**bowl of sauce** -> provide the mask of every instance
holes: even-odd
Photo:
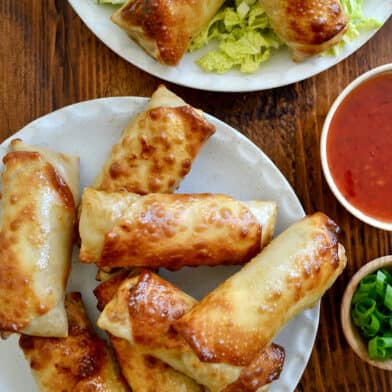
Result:
[[[391,275],[392,269],[392,255],[388,255],[365,263],[352,277],[346,288],[342,298],[340,313],[343,332],[347,341],[355,353],[363,360],[372,365],[382,369],[392,371],[392,357],[390,347],[385,348],[386,353],[384,359],[374,357],[374,346],[369,345],[369,340],[375,339],[369,337],[365,338],[356,324],[354,317],[356,307],[360,305],[363,309],[363,304],[360,304],[362,294],[371,300],[368,303],[373,302],[374,312],[366,305],[364,317],[362,321],[374,325],[367,331],[372,334],[370,329],[375,327],[379,332],[373,331],[377,335],[383,334],[382,330],[385,328],[385,336],[391,335],[391,325],[385,320],[375,326],[373,320],[375,315],[377,321],[382,316],[386,309],[389,315],[391,310],[385,307],[383,298],[379,296],[379,287],[380,280],[378,276],[378,271],[387,270]],[[366,296],[367,292],[361,294],[361,290],[364,290],[367,284],[370,295]],[[377,275],[374,284],[367,278]],[[384,291],[386,283],[381,281]],[[370,298],[376,296],[376,300],[372,300]]]
[[[342,205],[351,213],[359,219],[372,226],[386,230],[392,230],[392,64],[387,64],[376,68],[360,76],[347,86],[334,102],[324,122],[321,140],[321,159],[323,171],[330,188]]]

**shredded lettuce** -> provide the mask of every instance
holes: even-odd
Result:
[[[223,73],[235,68],[245,73],[253,73],[259,68],[260,64],[268,60],[275,50],[285,45],[273,31],[268,18],[264,10],[257,0],[227,0],[218,13],[206,28],[201,31],[193,40],[189,48],[191,52],[203,47],[213,40],[218,40],[218,49],[209,52],[196,61],[201,68],[208,72]],[[341,0],[342,6],[349,18],[348,28],[342,40],[332,48],[322,53],[322,56],[338,55],[345,45],[358,37],[361,31],[373,29],[380,27],[381,23],[372,18],[364,18],[363,13],[363,0]]]
[[[242,73],[254,73],[259,67],[261,63],[269,59],[273,50],[279,48],[283,43],[273,31],[268,18],[264,10],[259,2],[255,0],[229,0],[213,19],[207,27],[194,37],[188,51],[194,51],[206,45],[213,40],[218,40],[218,49],[209,52],[197,60],[197,64],[204,70],[209,72],[224,73],[234,68],[239,68]]]
[[[341,0],[342,7],[349,18],[349,21],[347,30],[341,41],[333,47],[323,52],[321,56],[335,56],[339,54],[344,46],[355,39],[359,36],[361,31],[365,31],[374,29],[379,27],[383,24],[372,18],[365,18],[363,15],[363,0]]]
[[[188,49],[191,53],[205,46],[212,41],[217,41],[218,47],[195,61],[206,72],[224,73],[232,69],[238,69],[244,73],[253,73],[257,71],[261,64],[269,59],[273,52],[285,45],[273,31],[268,16],[258,0],[226,0],[225,3],[208,25],[198,34],[192,40]],[[373,18],[364,18],[363,13],[363,0],[340,0],[343,8],[349,19],[348,28],[342,40],[332,48],[323,52],[321,56],[335,56],[339,54],[344,46],[358,37],[361,31],[371,30],[380,27],[381,23]],[[124,4],[128,0],[96,0],[101,4]]]

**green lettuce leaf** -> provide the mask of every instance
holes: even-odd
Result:
[[[208,25],[193,38],[187,51],[193,52],[205,46],[212,41],[218,41],[218,48],[209,52],[197,60],[197,64],[203,69],[208,72],[224,73],[232,69],[236,68],[245,73],[251,73],[257,71],[261,63],[267,61],[273,53],[284,44],[272,29],[268,16],[258,0],[226,0],[225,3]],[[349,18],[348,28],[342,40],[332,48],[322,53],[322,56],[338,55],[344,46],[358,37],[361,31],[371,30],[380,27],[381,23],[373,18],[364,18],[363,13],[363,0],[341,0],[342,7]],[[101,4],[124,4],[128,0],[96,0]]]
[[[261,63],[269,59],[272,50],[277,50],[282,44],[282,42],[273,31],[268,18],[264,10],[257,0],[230,0],[218,13],[206,28],[201,31],[192,41],[189,50],[194,51],[206,45],[212,40],[218,40],[218,49],[211,51],[204,56],[197,60],[197,64],[203,69],[208,72],[224,73],[234,68],[238,68],[241,72],[248,73],[253,73],[258,69]]]
[[[348,26],[345,34],[340,42],[333,47],[323,52],[321,56],[335,56],[339,54],[346,44],[353,41],[359,36],[361,31],[365,31],[375,29],[383,25],[374,18],[365,18],[363,15],[363,0],[341,0],[342,7],[349,18]]]
[[[197,64],[207,72],[223,73],[235,68],[245,73],[256,72],[262,62],[267,61],[275,50],[285,45],[272,29],[269,19],[263,8],[257,0],[228,0],[206,28],[201,31],[192,41],[188,51],[193,51],[203,47],[213,40],[218,40],[218,49],[213,50],[197,60]],[[345,45],[358,37],[362,31],[378,28],[381,24],[373,18],[364,18],[363,13],[363,0],[341,0],[342,6],[349,18],[348,28],[342,40],[332,48],[321,54],[324,56],[337,55]]]

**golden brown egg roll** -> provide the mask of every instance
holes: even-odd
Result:
[[[86,188],[83,193],[79,229],[81,241],[80,261],[88,263],[94,262],[100,266],[123,267],[129,266],[164,267],[174,270],[186,266],[229,264],[243,264],[258,253],[260,249],[272,236],[276,218],[276,203],[256,201],[242,203],[224,195],[200,194],[151,194],[142,196],[125,192],[109,193]]]
[[[0,251],[0,329],[4,331],[15,332],[41,336],[66,336],[68,329],[64,306],[64,292],[69,273],[74,230],[76,205],[78,201],[79,183],[79,158],[69,156],[42,148],[25,144],[19,140],[11,142],[10,151],[3,159],[5,167],[2,176]]]
[[[213,364],[200,361],[185,340],[172,329],[172,323],[190,310],[198,302],[168,282],[149,271],[145,271],[138,277],[128,278],[122,283],[113,299],[106,305],[97,322],[98,326],[117,338],[124,339],[130,344],[142,352],[157,358],[208,388],[209,392],[234,391],[254,392],[261,387],[265,387],[280,375],[284,360],[284,350],[280,346],[272,344],[256,355],[248,366],[242,367],[229,365],[223,362]]]
[[[22,335],[20,339],[20,345],[30,365],[40,392],[131,392],[120,374],[117,365],[104,341],[95,334],[85,312],[80,293],[70,293],[66,295],[65,303],[69,326],[69,333],[67,338],[53,338],[37,337]]]
[[[274,30],[289,47],[292,52],[294,61],[301,61],[310,56],[323,52],[339,42],[347,29],[348,19],[339,0],[260,0],[270,20]]]
[[[267,345],[286,324],[290,320],[305,309],[314,305],[334,282],[346,266],[345,250],[337,240],[338,226],[323,213],[316,213],[295,223],[276,238],[257,256],[207,296],[196,306],[174,324],[174,328],[182,334],[201,359],[212,363],[224,361],[234,365],[247,364],[261,348]]]
[[[190,1],[170,0],[131,0],[112,15],[111,20],[127,32],[129,36],[145,50],[150,55],[161,63],[168,65],[177,65],[187,50],[192,38],[207,25],[217,12],[224,2],[224,0],[210,0],[206,1],[198,0]]]
[[[117,191],[124,190],[140,194],[145,194],[155,192],[170,193],[178,187],[180,182],[190,171],[192,163],[202,146],[215,131],[215,127],[204,118],[201,112],[186,104],[183,100],[161,85],[154,93],[145,111],[138,114],[132,119],[124,130],[120,139],[114,146],[100,173],[93,184],[94,188],[107,191]]]
[[[204,388],[197,384],[194,380],[175,370],[163,362],[149,355],[143,353],[134,345],[130,344],[127,340],[108,334],[123,375],[131,387],[133,392],[149,392],[153,391],[166,392],[203,392]],[[121,271],[114,274],[108,279],[100,284],[95,288],[94,293],[98,300],[98,308],[101,312],[106,305],[113,298],[122,282],[126,278],[132,276],[134,272],[130,274],[126,271]]]

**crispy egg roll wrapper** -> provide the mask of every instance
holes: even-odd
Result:
[[[120,286],[116,294],[105,307],[98,320],[97,325],[117,338],[124,339],[139,350],[164,362],[208,388],[210,392],[242,390],[244,392],[254,392],[261,387],[265,387],[280,375],[284,360],[284,349],[272,343],[245,367],[234,366],[224,363],[210,363],[202,362],[182,337],[172,329],[171,324],[192,308],[198,302],[168,282],[151,272],[145,271],[138,277],[127,278]],[[234,389],[240,386],[244,389]]]
[[[66,295],[65,303],[69,326],[69,335],[64,338],[55,338],[37,337],[22,335],[19,342],[26,358],[30,365],[40,392],[131,392],[119,371],[117,365],[104,341],[96,335],[88,319],[82,302],[80,293],[70,293]]]
[[[348,26],[348,18],[343,9],[339,0],[259,0],[265,10],[275,31],[288,46],[291,49],[294,61],[301,61],[308,57],[322,52],[330,48],[339,42],[342,38]]]
[[[131,387],[133,392],[149,392],[153,391],[166,392],[203,392],[204,388],[198,384],[192,379],[177,371],[165,363],[154,357],[143,353],[134,345],[130,344],[127,340],[108,334],[112,346],[123,375]],[[101,312],[109,301],[113,298],[122,282],[126,278],[135,274],[135,272],[121,271],[114,274],[108,279],[100,284],[95,288],[94,293],[98,300],[98,308]],[[136,271],[137,275],[141,271]]]
[[[69,273],[74,230],[76,205],[78,201],[79,183],[79,158],[69,156],[42,148],[28,145],[17,139],[11,142],[10,151],[3,159],[1,212],[0,251],[0,330],[43,336],[66,336],[68,331],[64,305],[64,292]]]
[[[246,364],[256,353],[261,348],[267,345],[286,324],[290,320],[305,309],[314,305],[334,282],[346,266],[345,249],[338,242],[337,236],[338,228],[334,222],[322,213],[316,213],[295,223],[276,238],[257,256],[209,294],[196,306],[174,324],[174,328],[182,334],[202,360],[210,362],[225,362],[237,365]]]
[[[233,264],[245,263],[259,252],[261,247],[272,238],[276,217],[276,203],[272,202],[253,201],[246,203],[239,202],[228,196],[207,194],[152,194],[141,196],[125,192],[108,193],[87,188],[83,193],[79,229],[81,240],[80,261],[88,263],[95,262],[98,266],[125,267],[129,266],[160,267],[176,269],[186,266]]]
[[[101,171],[93,184],[94,188],[107,191],[117,191],[124,190],[140,194],[146,194],[156,192],[169,193],[178,188],[180,182],[189,172],[193,162],[202,146],[215,131],[215,127],[204,118],[201,112],[188,105],[180,98],[161,85],[152,96],[146,109],[132,118],[124,130],[120,139],[113,147]]]
[[[111,20],[127,32],[129,36],[145,50],[150,55],[162,64],[171,65],[177,65],[187,50],[192,38],[210,22],[224,2],[224,0],[195,0],[191,1],[187,0],[131,0],[112,15]]]

